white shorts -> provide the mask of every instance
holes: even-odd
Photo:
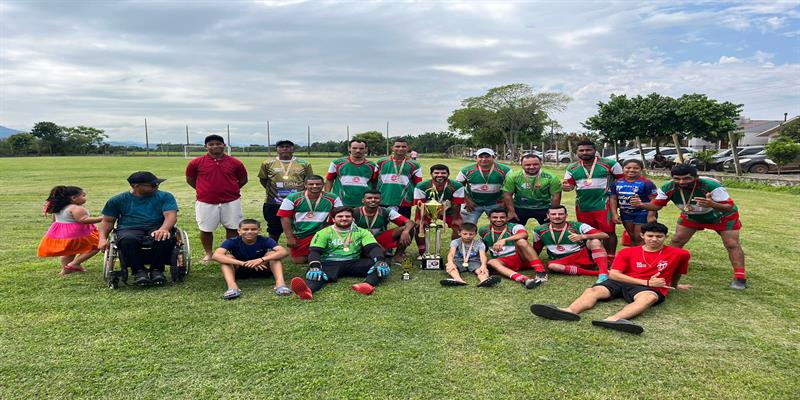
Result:
[[[200,231],[207,232],[214,232],[221,223],[227,229],[238,229],[238,225],[243,218],[243,214],[240,199],[238,199],[227,203],[212,204],[196,201],[195,205],[196,219]]]

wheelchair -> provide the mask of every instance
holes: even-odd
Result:
[[[185,230],[175,227],[171,232],[176,241],[175,247],[172,250],[169,262],[171,279],[173,283],[183,282],[190,271],[191,265],[191,254],[190,243]],[[124,266],[119,256],[119,249],[117,245],[117,235],[115,228],[109,235],[109,244],[107,249],[104,254],[103,267],[104,265],[104,278],[109,289],[118,289],[121,282],[127,285],[128,275],[128,268]]]

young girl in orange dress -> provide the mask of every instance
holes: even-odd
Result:
[[[75,272],[86,272],[80,264],[93,256],[99,251],[98,246],[99,235],[95,224],[101,221],[102,217],[91,217],[83,205],[86,201],[86,194],[81,188],[73,186],[56,186],[51,191],[45,204],[44,213],[52,215],[54,221],[40,243],[38,249],[38,257],[60,257],[61,267],[61,276]]]

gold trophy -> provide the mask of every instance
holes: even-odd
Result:
[[[443,269],[444,265],[442,261],[441,252],[441,237],[444,226],[444,215],[450,203],[449,200],[441,203],[434,198],[423,204],[421,215],[419,236],[425,238],[426,249],[424,254],[419,257],[420,263],[420,268],[424,270],[436,270]],[[425,217],[426,213],[431,222],[424,226]]]
[[[409,258],[405,258],[402,264],[403,273],[401,279],[404,280],[410,280],[411,276],[410,272],[412,268],[411,260]]]

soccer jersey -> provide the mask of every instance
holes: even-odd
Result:
[[[426,202],[434,198],[442,204],[446,201],[450,201],[451,205],[446,211],[446,215],[451,216],[455,214],[459,208],[454,206],[464,204],[465,190],[461,184],[449,178],[445,183],[441,191],[437,189],[432,180],[426,180],[419,183],[414,190],[414,203]]]
[[[523,170],[512,172],[507,176],[502,187],[502,191],[513,194],[515,208],[530,209],[548,209],[551,204],[552,194],[562,192],[561,181],[551,174],[541,170],[537,177],[528,176]]]
[[[373,162],[366,160],[359,164],[353,163],[349,157],[337,159],[332,161],[329,168],[326,179],[333,182],[332,192],[341,198],[343,205],[353,207],[361,206],[362,202],[363,194],[373,187],[376,180],[378,171],[377,167]]]
[[[688,270],[688,266],[691,256],[687,250],[670,246],[664,246],[663,249],[657,252],[649,252],[644,250],[642,246],[621,249],[617,254],[611,268],[633,278],[647,280],[657,273],[660,273],[659,277],[664,279],[668,285],[670,285],[674,274],[687,274]],[[661,287],[659,288],[650,288],[665,296],[670,292],[668,288]]]
[[[673,182],[668,182],[659,188],[653,203],[664,207],[670,200],[682,211],[682,215],[691,221],[703,224],[713,224],[738,219],[738,209],[729,195],[726,189],[717,181],[711,178],[699,177],[690,189],[681,189]],[[733,208],[727,212],[718,211],[712,208],[703,207],[690,200],[696,197],[704,198],[710,192],[712,200],[718,203],[732,204]]]
[[[335,207],[342,206],[341,200],[336,196],[330,193],[321,193],[319,198],[315,200],[306,199],[305,192],[297,192],[290,195],[284,199],[277,214],[280,217],[287,217],[292,219],[292,233],[299,238],[304,238],[312,235],[323,227],[328,223],[330,211]]]
[[[576,208],[581,211],[597,211],[606,209],[608,200],[608,192],[610,184],[615,180],[623,177],[623,172],[621,166],[615,161],[605,158],[596,157],[593,167],[591,162],[586,166],[582,160],[572,163],[566,168],[564,179],[576,187]]]
[[[388,206],[411,206],[413,199],[413,190],[416,184],[422,181],[422,171],[419,163],[409,159],[398,161],[390,157],[383,157],[377,161],[378,173],[377,190],[381,191],[381,204]]]
[[[272,249],[278,245],[273,239],[259,235],[258,235],[254,243],[250,244],[245,243],[242,237],[239,236],[223,241],[220,247],[226,249],[236,259],[240,261],[248,261],[264,257],[267,252],[274,250]]]
[[[309,247],[314,247],[321,248],[323,251],[321,258],[321,262],[330,261],[343,261],[356,260],[361,258],[361,251],[364,246],[377,243],[373,235],[367,230],[351,224],[351,230],[347,232],[334,231],[335,226],[329,226],[317,232],[314,236]],[[348,240],[348,234],[350,239]]]
[[[647,203],[657,195],[657,186],[649,179],[644,177],[640,177],[633,181],[629,181],[624,178],[617,179],[611,186],[610,193],[617,196],[620,213],[635,214],[643,211],[641,208],[634,207],[630,205],[630,199],[637,194],[643,203]]]
[[[500,252],[496,252],[493,248],[494,244],[501,239],[505,239],[518,233],[526,231],[525,227],[519,224],[513,223],[507,223],[504,229],[499,232],[492,231],[493,225],[481,227],[478,233],[480,237],[493,256],[497,258],[510,256],[516,254],[516,245],[512,242],[506,242]]]
[[[499,163],[494,163],[490,171],[484,171],[480,170],[477,164],[470,164],[461,169],[456,180],[464,185],[467,192],[470,196],[477,206],[491,206],[500,203],[502,196],[502,187],[507,175],[510,171],[510,167]]]
[[[601,232],[587,224],[573,221],[567,221],[566,226],[567,232],[553,229],[549,223],[535,227],[533,230],[533,243],[541,242],[545,245],[550,260],[554,260],[566,257],[581,251],[585,248],[585,241],[580,241],[572,242],[568,236],[573,233],[578,234],[592,234]]]
[[[353,210],[353,219],[355,224],[361,228],[366,229],[376,236],[388,229],[388,225],[390,221],[399,226],[403,225],[409,220],[394,209],[383,207],[379,207],[376,214],[372,216],[367,216],[365,212],[365,207],[362,206]]]
[[[279,204],[289,195],[304,190],[304,182],[306,177],[313,175],[313,170],[311,164],[304,160],[293,158],[290,160],[281,160],[276,158],[265,160],[262,164],[258,176],[260,179],[268,181],[266,189],[266,203]]]
[[[475,261],[480,262],[479,251],[486,251],[486,245],[477,237],[473,239],[472,244],[464,244],[461,238],[456,239],[451,241],[450,248],[455,248],[456,250],[454,257],[454,260],[467,261]],[[464,252],[468,253],[466,258]]]

